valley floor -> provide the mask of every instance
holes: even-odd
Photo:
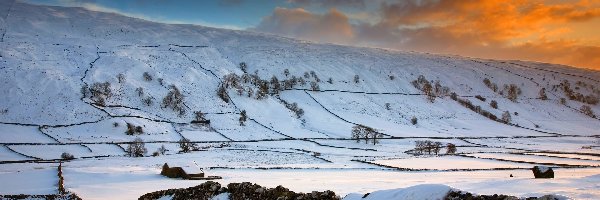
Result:
[[[79,158],[63,164],[63,174],[65,178],[65,187],[85,199],[134,199],[146,193],[171,188],[178,188],[199,185],[204,181],[170,179],[159,175],[162,164],[167,163],[172,166],[181,166],[193,172],[196,162],[209,175],[223,176],[223,180],[216,180],[223,185],[233,182],[252,182],[268,187],[282,185],[294,191],[301,192],[332,190],[343,197],[352,193],[362,194],[380,190],[406,187],[423,184],[442,184],[465,191],[481,194],[504,194],[525,197],[556,194],[575,199],[600,199],[600,153],[597,147],[597,139],[593,137],[535,137],[530,138],[441,139],[430,139],[436,141],[456,143],[458,147],[457,155],[427,155],[415,156],[403,152],[414,147],[414,141],[428,138],[410,139],[384,139],[377,145],[360,143],[350,140],[332,140],[320,139],[244,142],[232,142],[222,146],[218,143],[204,143],[206,149],[185,154],[172,152],[156,157],[133,158],[121,156]],[[0,182],[0,194],[57,194],[56,185],[58,179],[56,175],[58,162],[33,162],[6,162],[0,165],[0,180],[9,180]],[[535,165],[554,166],[556,178],[552,179],[534,179],[530,168]],[[581,149],[582,146],[592,146],[592,149]]]

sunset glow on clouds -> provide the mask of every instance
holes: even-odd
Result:
[[[600,0],[347,0],[232,0],[210,1],[181,0],[177,1],[151,0],[121,1],[101,0],[26,0],[35,3],[87,7],[91,9],[102,8],[109,11],[156,21],[171,23],[186,23],[225,28],[242,29],[275,34],[312,41],[361,46],[388,48],[401,50],[460,55],[474,57],[515,60],[527,60],[563,64],[600,70]]]
[[[485,58],[530,60],[571,65],[590,68],[600,69],[600,1],[527,1],[523,0],[509,1],[499,0],[477,1],[434,0],[381,2],[378,7],[371,15],[380,19],[376,23],[370,23],[365,20],[351,20],[352,13],[344,13],[334,6],[324,13],[316,13],[300,8],[276,8],[272,14],[264,18],[253,30],[267,32],[315,41],[419,51],[436,53],[453,54]],[[345,6],[343,1],[336,1],[339,8]]]

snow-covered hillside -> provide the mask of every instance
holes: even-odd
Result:
[[[51,160],[60,158],[61,153],[69,152],[79,159],[114,157],[120,160],[127,143],[138,137],[147,142],[146,146],[151,152],[163,145],[173,154],[179,150],[176,142],[184,138],[216,146],[224,142],[233,143],[232,148],[219,148],[203,157],[228,161],[199,163],[202,167],[247,168],[265,167],[359,169],[380,168],[378,158],[407,158],[402,152],[412,149],[415,138],[438,139],[464,146],[461,152],[471,153],[502,152],[532,148],[539,151],[552,150],[553,139],[567,137],[565,144],[554,146],[572,152],[589,145],[588,153],[600,153],[594,139],[600,135],[600,118],[582,112],[582,107],[589,107],[592,113],[600,114],[600,106],[592,101],[600,96],[600,72],[557,65],[518,61],[504,61],[315,43],[259,33],[212,28],[194,25],[178,25],[157,23],[118,15],[73,8],[31,5],[17,1],[1,0],[0,5],[0,98],[0,161]],[[294,86],[260,100],[256,98],[259,88],[249,83],[243,83],[243,94],[239,95],[236,88],[228,88],[229,103],[223,100],[216,94],[228,74],[245,75],[239,63],[246,63],[246,73],[271,82],[273,75],[282,83],[295,77],[302,78],[307,84],[294,81]],[[350,140],[352,127],[359,124],[371,127],[383,134],[384,142],[378,145],[358,144]],[[412,84],[421,74],[433,85],[437,82],[450,90],[430,102],[424,92]],[[507,110],[511,119],[509,123],[492,120],[452,99],[450,93],[456,93],[459,100],[469,100],[471,104],[500,118]],[[183,95],[182,112],[162,106],[163,98],[175,89]],[[249,164],[249,159],[258,158],[257,149],[263,154],[285,154],[283,161],[260,160]],[[185,155],[178,154],[161,160],[146,161],[150,167],[165,161],[184,164]],[[210,123],[210,128],[189,123],[195,119],[195,112],[201,112]],[[508,99],[504,85],[514,84],[520,91],[514,100]],[[127,124],[141,127],[144,133],[127,135]],[[299,118],[284,102],[297,104],[304,112]],[[529,142],[544,145],[531,147],[516,140],[521,138],[538,138]],[[571,94],[584,96],[569,99],[563,81],[570,83]],[[474,158],[453,157],[443,162],[463,162]],[[522,164],[489,163],[494,166],[530,167]],[[244,110],[248,117],[244,126],[240,126],[239,117]],[[95,85],[108,90],[108,94],[91,90]],[[496,92],[484,83],[486,79],[499,88]],[[229,152],[250,150],[246,156]],[[349,161],[359,158],[368,158],[365,163]],[[547,99],[539,98],[542,88],[546,91]],[[311,82],[318,84],[319,90],[311,89]],[[4,171],[11,172],[19,167],[6,167]],[[247,88],[254,89],[250,98],[247,94]],[[489,105],[491,101],[497,102],[497,109]],[[517,143],[518,147],[501,149]],[[416,118],[419,123],[413,124],[411,118]],[[590,161],[590,167],[599,161]],[[73,174],[85,173],[75,170]]]

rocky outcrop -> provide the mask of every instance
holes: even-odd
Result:
[[[282,186],[278,186],[275,188],[268,188],[255,184],[247,182],[239,183],[231,183],[226,186],[228,187],[222,187],[218,182],[208,181],[198,186],[188,188],[163,190],[145,194],[138,198],[141,200],[149,200],[158,199],[162,197],[169,196],[174,200],[199,199],[204,199],[208,200],[212,197],[222,193],[229,193],[229,198],[232,200],[262,200],[266,199],[281,200],[292,200],[296,199],[309,200],[338,200],[341,198],[333,192],[328,190],[323,192],[314,191],[310,193],[296,193]]]
[[[29,199],[39,199],[60,200],[83,200],[75,194],[73,193],[64,193],[66,194],[61,194],[41,195],[27,195],[23,194],[17,195],[0,195],[0,199],[5,200]]]
[[[329,190],[322,192],[314,191],[310,193],[296,193],[282,186],[278,186],[275,188],[266,188],[259,185],[246,182],[241,183],[230,183],[227,187],[230,194],[230,200],[263,199],[273,199],[290,200],[294,199],[313,200],[321,199],[325,200],[329,200],[340,199],[335,193]]]
[[[513,196],[503,195],[493,194],[495,195],[476,195],[468,192],[458,191],[450,191],[445,198],[445,200],[556,200],[561,199],[553,195],[546,195],[539,197],[533,197],[521,198]]]

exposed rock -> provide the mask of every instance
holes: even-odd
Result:
[[[141,200],[145,200],[158,199],[164,196],[172,196],[172,199],[176,200],[181,199],[208,199],[219,194],[227,192],[231,200],[261,200],[265,199],[282,200],[295,200],[299,199],[306,200],[338,200],[341,198],[333,192],[328,190],[323,192],[314,191],[310,193],[296,193],[282,186],[278,186],[275,188],[266,188],[259,185],[247,182],[239,183],[231,183],[226,186],[228,187],[222,187],[219,183],[208,181],[200,185],[193,187],[181,189],[173,189],[163,190],[146,194],[138,198]]]
[[[82,200],[80,197],[73,193],[68,192],[64,194],[39,195],[27,195],[23,194],[17,195],[0,195],[0,199],[5,200],[29,199],[39,199],[60,200]]]
[[[528,200],[556,200],[560,199],[552,195],[545,195],[541,197],[537,197],[519,198],[514,196],[502,195],[495,194],[493,195],[475,195],[468,192],[458,191],[450,191],[447,195],[445,199],[448,200],[521,200],[519,199]]]

